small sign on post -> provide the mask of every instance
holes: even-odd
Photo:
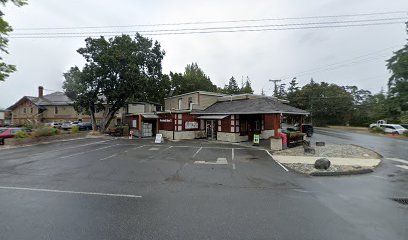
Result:
[[[258,146],[259,144],[260,139],[260,135],[258,134],[254,134],[253,137],[253,144],[254,146]]]
[[[156,134],[155,142],[156,144],[163,143],[163,135],[161,134]]]

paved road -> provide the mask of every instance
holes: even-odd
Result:
[[[407,224],[408,208],[389,199],[398,195],[408,197],[406,185],[408,171],[391,164],[382,164],[374,174],[339,178],[309,177],[286,171],[263,150],[244,148],[237,145],[196,141],[169,143],[154,145],[151,140],[102,139],[85,139],[0,151],[0,239],[314,239],[406,239],[408,235]],[[317,134],[314,139],[337,139],[332,136]],[[392,155],[401,159],[405,155]]]

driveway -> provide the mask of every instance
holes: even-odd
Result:
[[[204,141],[167,142],[161,145],[154,145],[151,139],[85,139],[0,151],[0,234],[3,239],[301,239],[405,239],[408,234],[406,227],[407,208],[391,200],[389,192],[397,193],[399,182],[392,183],[393,178],[382,175],[395,171],[387,168],[370,175],[340,178],[312,178],[287,171],[264,150]]]

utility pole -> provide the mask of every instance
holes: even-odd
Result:
[[[277,97],[277,90],[278,92],[277,86],[277,82],[280,82],[282,80],[278,79],[272,80],[270,79],[269,81],[274,83],[274,97]]]

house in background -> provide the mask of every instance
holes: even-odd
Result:
[[[27,124],[31,125],[52,122],[81,121],[86,122],[90,122],[90,116],[85,114],[79,113],[74,109],[72,100],[67,97],[63,92],[56,92],[44,95],[44,89],[41,85],[38,89],[38,97],[28,96],[24,96],[14,104],[7,109],[11,111],[12,116],[11,121],[13,125],[23,125]],[[112,122],[113,125],[118,122],[122,122],[121,116],[124,111],[121,109],[117,114],[115,118]],[[97,113],[96,114],[96,120],[97,124],[100,124],[103,117],[106,112],[102,111]]]
[[[0,127],[7,126],[11,124],[11,112],[8,110],[0,108]]]

